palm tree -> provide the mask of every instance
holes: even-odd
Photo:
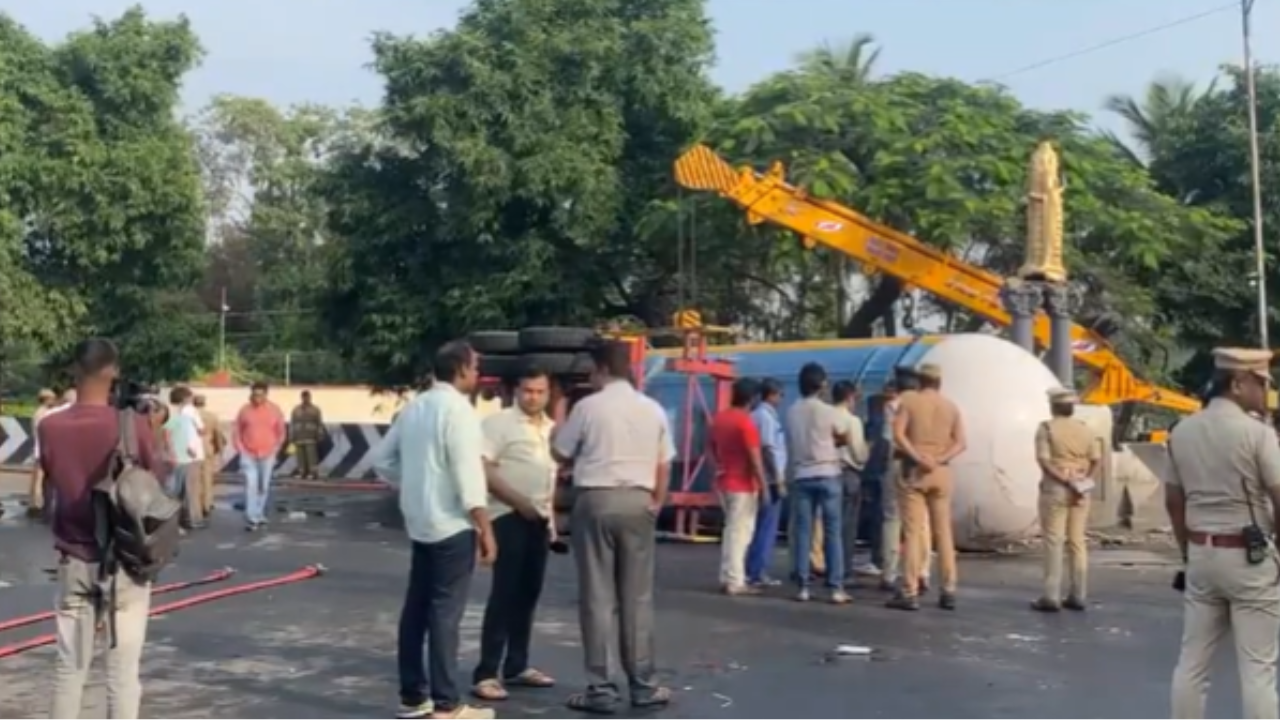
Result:
[[[802,70],[847,82],[852,85],[866,84],[871,78],[881,51],[876,45],[874,36],[867,33],[858,33],[848,42],[837,45],[826,43],[812,50],[801,53],[797,58]]]
[[[1213,90],[1212,84],[1203,91],[1198,90],[1193,83],[1182,78],[1170,76],[1153,81],[1147,88],[1141,99],[1126,95],[1112,95],[1105,100],[1103,108],[1119,116],[1127,123],[1132,144],[1126,142],[1111,132],[1105,133],[1108,139],[1125,155],[1137,164],[1145,166],[1155,155],[1158,146],[1176,124],[1188,118],[1200,99]]]

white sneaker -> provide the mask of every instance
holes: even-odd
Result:
[[[878,577],[882,575],[882,572],[880,568],[872,562],[868,561],[857,564],[853,569],[854,573],[861,576],[874,577]]]

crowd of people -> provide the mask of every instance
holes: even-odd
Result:
[[[800,369],[797,381],[800,396],[782,416],[784,385],[776,379],[741,379],[733,384],[730,406],[711,421],[708,447],[716,469],[716,488],[723,500],[724,522],[720,580],[725,594],[750,595],[782,582],[767,573],[784,506],[789,509],[790,571],[800,602],[811,599],[811,585],[821,579],[832,603],[847,604],[852,600],[845,587],[858,575],[878,578],[881,586],[896,593],[888,606],[916,611],[919,595],[929,584],[929,558],[936,554],[942,581],[940,605],[947,610],[956,607],[955,547],[951,537],[949,463],[965,449],[964,426],[957,406],[941,393],[941,371],[929,364],[914,371],[904,370],[868,403],[867,421],[860,416],[860,390],[848,380],[828,385],[827,371],[814,362]],[[864,528],[869,550],[861,558],[858,551]]]
[[[436,382],[403,409],[376,452],[377,472],[397,485],[412,550],[408,584],[398,628],[399,718],[494,718],[492,708],[466,703],[457,672],[462,619],[476,567],[492,565],[493,577],[469,693],[483,703],[502,703],[512,688],[548,689],[557,681],[532,663],[533,625],[550,553],[571,551],[575,559],[586,689],[567,698],[569,709],[595,714],[665,706],[673,694],[656,680],[654,594],[655,527],[676,452],[665,410],[631,383],[630,347],[608,341],[593,348],[593,391],[572,404],[546,371],[528,366],[515,383],[513,405],[481,421],[472,401],[479,380],[478,354],[461,341],[443,346],[435,359]],[[918,610],[931,550],[938,556],[941,608],[956,608],[957,576],[950,513],[953,461],[967,446],[960,410],[942,391],[942,369],[927,363],[898,377],[863,407],[855,385],[829,382],[824,367],[810,363],[798,375],[799,398],[784,408],[784,385],[773,379],[737,381],[729,407],[713,419],[707,435],[725,520],[720,579],[725,593],[743,596],[780,583],[770,576],[777,527],[788,512],[792,577],[799,600],[809,600],[814,582],[821,578],[835,604],[850,603],[846,577],[876,574],[893,594],[889,608]],[[208,508],[203,466],[216,450],[215,423],[189,388],[175,388],[167,415],[157,407],[121,411],[111,394],[119,375],[118,351],[109,341],[93,338],[74,349],[75,395],[49,402],[37,425],[39,468],[53,504],[51,522],[59,556],[56,607],[58,648],[51,718],[78,717],[95,641],[109,603],[111,643],[106,655],[109,717],[138,718],[141,691],[139,668],[150,603],[150,580],[104,559],[92,495],[101,481],[134,466],[163,479],[170,493],[184,500],[189,521]],[[1279,595],[1273,537],[1280,500],[1280,447],[1270,429],[1247,415],[1265,408],[1270,353],[1221,350],[1209,407],[1172,431],[1168,509],[1185,562],[1186,627],[1173,690],[1174,717],[1202,717],[1211,650],[1234,626],[1247,717],[1274,717]],[[1042,470],[1040,512],[1045,548],[1043,593],[1031,606],[1040,612],[1086,609],[1087,565],[1084,531],[1102,456],[1101,438],[1073,414],[1078,398],[1068,389],[1049,392],[1050,419],[1037,427],[1034,448]],[[289,437],[281,414],[260,384],[233,425],[232,443],[243,456],[246,479],[266,477],[244,512],[251,530],[260,522],[275,458]],[[570,466],[575,490],[568,545],[558,536],[553,508],[558,474]],[[857,557],[863,521],[869,521],[867,557]],[[1221,468],[1234,468],[1237,478],[1224,482]],[[611,662],[621,657],[622,685]]]

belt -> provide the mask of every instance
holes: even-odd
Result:
[[[1245,539],[1241,533],[1225,534],[1218,534],[1195,531],[1188,531],[1188,541],[1193,544],[1208,547],[1212,547],[1236,549],[1242,549],[1246,547]]]

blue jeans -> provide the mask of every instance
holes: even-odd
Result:
[[[761,582],[767,578],[770,563],[774,550],[784,501],[776,492],[771,494],[770,501],[761,504],[758,510],[755,531],[747,552],[746,573],[748,582],[753,584]]]
[[[240,458],[240,464],[245,478],[245,496],[244,509],[246,521],[250,523],[262,523],[266,521],[266,513],[275,466],[275,456],[257,459],[243,453]]]
[[[809,556],[815,512],[821,512],[824,534],[824,554],[827,572],[825,580],[828,587],[835,589],[842,588],[844,577],[842,522],[844,487],[840,476],[800,479],[792,483],[791,499],[795,506],[794,520],[796,526],[791,539],[791,548],[797,581],[801,588],[808,588],[811,572]]]

